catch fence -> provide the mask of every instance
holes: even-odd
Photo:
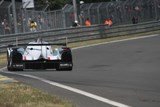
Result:
[[[137,17],[139,23],[144,22],[158,20],[160,19],[160,0],[128,0],[122,1],[119,0],[111,2],[92,3],[88,4],[86,3],[80,5],[79,16],[78,14],[79,24],[84,27],[84,22],[88,17],[91,21],[92,25],[103,24],[105,19],[110,17],[113,21],[113,26],[125,24],[130,24],[132,23],[132,19],[133,17]],[[59,10],[51,11],[42,11],[30,10],[22,9],[22,4],[20,3],[16,3],[17,21],[18,33],[32,32],[30,30],[29,24],[29,20],[34,20],[37,24],[37,31],[41,31],[49,29],[54,29],[67,28],[72,27],[74,21],[74,17],[73,6],[68,4],[63,8]],[[13,17],[11,9],[11,2],[5,2],[0,5],[0,10],[4,10],[0,12],[0,22],[1,20],[0,29],[0,35],[10,34],[14,34]]]
[[[90,27],[85,27],[85,26],[73,28],[57,29],[47,30],[35,32],[21,33],[20,34],[0,35],[0,53],[5,53],[8,46],[9,45],[15,45],[18,43],[26,43],[26,44],[38,38],[42,38],[44,41],[58,43],[62,43],[66,42],[66,37],[68,43],[84,41],[89,40],[97,39],[101,39],[111,37],[120,36],[137,34],[141,35],[148,32],[153,33],[154,31],[159,32],[160,30],[160,21],[150,21],[152,22],[148,22],[136,24],[121,25],[110,27],[103,25],[94,25]]]

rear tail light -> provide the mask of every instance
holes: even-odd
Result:
[[[26,60],[26,56],[23,56],[23,60]]]
[[[69,48],[65,47],[61,48],[64,50],[69,50]]]
[[[51,60],[50,56],[49,58],[48,56],[48,60]]]

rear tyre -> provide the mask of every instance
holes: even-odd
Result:
[[[13,65],[12,60],[9,56],[7,52],[7,61],[8,59],[7,70],[9,71],[13,71],[14,70],[12,66]]]
[[[13,68],[13,64],[12,59],[10,59],[8,60],[7,69],[9,71],[23,71],[23,69],[17,68]]]
[[[13,50],[13,52],[12,53],[10,53],[10,55],[9,55],[9,52],[7,51],[7,61],[8,61],[7,68],[8,71],[23,71],[23,69],[22,68],[16,68],[16,67],[13,67],[13,64],[16,62],[14,61],[15,59],[18,60],[22,58],[21,54],[17,52],[16,50]],[[19,63],[19,61],[18,62]],[[16,63],[17,63],[17,62]],[[21,62],[20,62],[21,63]]]

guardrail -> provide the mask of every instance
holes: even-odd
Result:
[[[68,43],[82,41],[94,39],[95,39],[118,36],[135,34],[147,32],[153,31],[160,30],[160,21],[154,21],[150,22],[142,23],[138,24],[122,25],[109,27],[104,25],[99,25],[88,27],[80,27],[63,29],[53,30],[47,30],[39,32],[27,33],[20,34],[4,35],[0,35],[0,53],[4,53],[6,50],[7,46],[12,44],[16,44],[16,41],[18,41],[18,43],[27,43],[36,39],[39,37],[43,38],[43,40],[50,42],[56,42],[54,43],[61,42],[65,42],[66,38],[67,38]]]

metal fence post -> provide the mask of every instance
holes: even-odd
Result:
[[[15,0],[12,0],[12,9],[13,13],[14,25],[14,30],[16,34],[18,32],[17,23],[16,8],[15,7]]]
[[[153,0],[155,9],[155,19],[157,20],[158,19],[158,15],[156,3],[156,0]]]
[[[109,3],[106,5],[107,17],[109,16],[109,12],[108,9]]]
[[[0,0],[0,5],[5,1],[3,0],[1,2]]]
[[[55,21],[55,28],[57,28],[57,18],[56,20],[57,15],[57,11],[55,11],[55,19],[54,17]]]
[[[75,17],[74,21],[78,21],[77,10],[77,5],[76,0],[71,0],[73,1],[73,5],[74,9],[73,7],[74,11],[74,19]]]
[[[55,22],[53,21],[56,21],[52,19],[55,19],[51,17],[54,16],[55,12],[50,13],[52,12],[50,10],[49,12],[49,21],[48,25],[47,25],[50,30],[51,25],[53,29],[54,27],[55,29]],[[51,24],[51,22],[52,22],[52,23]],[[50,24],[49,25],[49,23],[50,23]]]
[[[129,0],[126,0],[123,4],[122,8],[123,6],[123,14],[124,12],[123,16],[122,20],[123,18],[123,22],[127,22],[128,21],[128,17],[126,17],[127,15],[126,7],[128,1],[129,3]]]
[[[100,3],[97,8],[98,18],[98,24],[102,23],[101,22],[100,13],[100,8],[103,3]]]
[[[62,10],[63,23],[63,28],[66,28],[66,18],[64,10]]]
[[[158,9],[158,13],[157,11],[158,15],[158,19],[156,20],[160,20],[160,1],[158,1],[157,7]]]
[[[10,14],[11,10],[12,3],[10,3],[8,7],[7,6],[8,10],[9,22],[9,26],[11,29],[11,22],[12,24],[11,16],[11,12]]]
[[[91,8],[93,4],[92,2],[88,8],[88,10],[89,20],[91,20],[90,8]]]

